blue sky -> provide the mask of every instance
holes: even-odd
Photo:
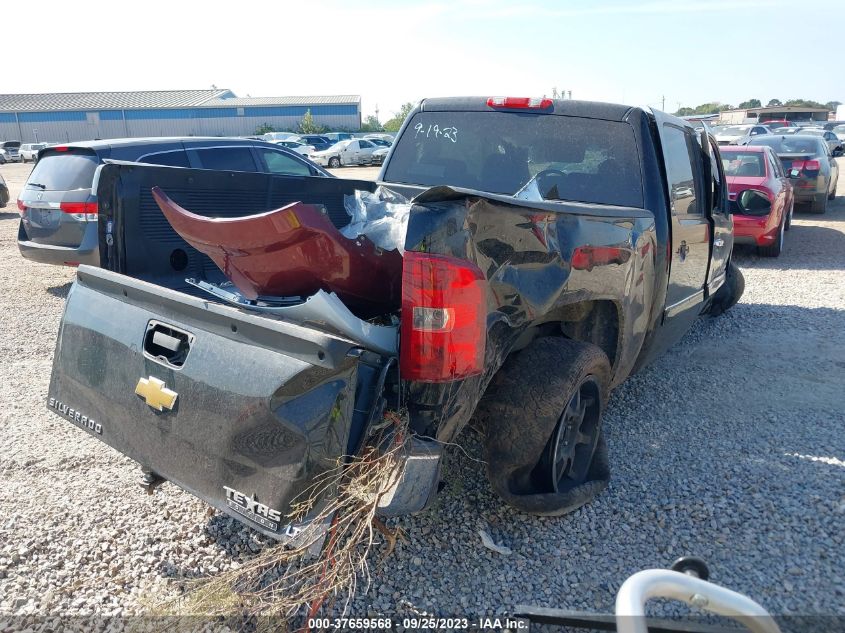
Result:
[[[244,97],[319,94],[361,94],[365,115],[378,108],[382,122],[404,102],[431,96],[467,95],[550,95],[553,88],[572,91],[572,97],[660,107],[664,96],[666,111],[714,100],[735,104],[749,98],[802,98],[845,101],[845,0],[816,0],[803,4],[790,0],[655,0],[535,1],[509,2],[504,0],[360,1],[319,0],[170,2],[149,0],[142,5],[94,1],[84,5],[48,0],[42,3],[4,2],[3,23],[16,25],[22,35],[26,24],[36,24],[40,46],[15,62],[8,52],[3,65],[2,92],[39,92],[227,87]]]

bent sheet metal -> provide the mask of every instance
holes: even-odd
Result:
[[[273,211],[237,218],[209,218],[192,213],[175,203],[157,186],[151,191],[163,213],[175,230],[193,247],[209,256],[247,299],[255,300],[263,296],[311,296],[321,289],[334,293],[355,312],[365,316],[382,314],[398,307],[401,290],[402,257],[398,251],[383,251],[363,236],[353,240],[344,237],[315,205],[294,203]]]

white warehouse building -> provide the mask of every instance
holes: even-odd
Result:
[[[267,123],[277,130],[295,130],[308,110],[316,123],[334,130],[358,131],[361,125],[361,100],[359,95],[239,98],[229,89],[206,90],[191,90],[33,94],[0,94],[0,140],[17,140],[23,142],[60,142],[129,137],[172,136],[236,136],[253,135],[257,127]]]

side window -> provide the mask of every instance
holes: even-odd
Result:
[[[310,176],[312,172],[309,166],[281,152],[274,151],[267,148],[256,148],[260,158],[264,164],[261,170],[269,173]]]
[[[374,147],[374,145],[368,141],[364,140],[358,141],[358,142],[361,149],[370,148]]]
[[[200,148],[195,150],[203,169],[241,171],[252,172],[257,171],[255,163],[249,147],[238,146],[234,147]]]
[[[696,189],[699,188],[693,171],[692,162],[693,153],[691,139],[682,129],[669,125],[664,125],[664,145],[663,149],[673,213],[677,215],[692,214],[702,214],[700,206],[697,201]]]
[[[180,167],[190,167],[187,154],[184,150],[178,150],[166,152],[156,153],[145,156],[139,159],[140,162],[157,165]]]
[[[346,150],[353,151],[359,149],[358,142],[356,141],[352,141],[347,144]]]
[[[786,176],[785,175],[780,160],[775,157],[772,152],[765,152],[768,158],[771,171],[774,176],[778,178],[782,178]]]

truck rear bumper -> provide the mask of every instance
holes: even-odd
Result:
[[[47,403],[51,410],[139,463],[144,470],[168,480],[267,535],[284,540],[292,535],[290,503],[303,494],[320,474],[334,467],[359,439],[380,394],[371,393],[385,358],[362,351],[353,341],[274,318],[250,314],[103,270],[83,266],[70,292],[58,339]]]

